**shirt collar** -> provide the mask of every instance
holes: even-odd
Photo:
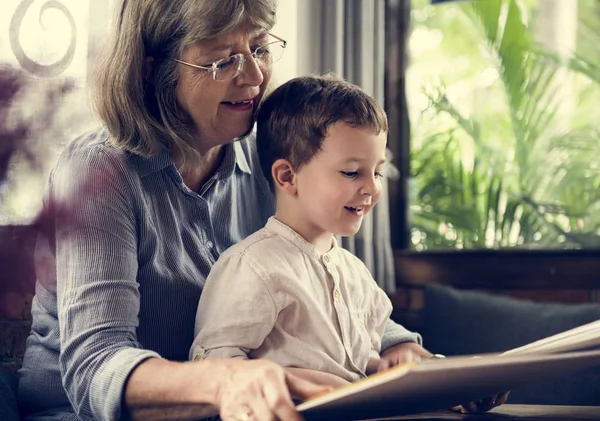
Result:
[[[235,153],[236,163],[238,168],[242,171],[248,174],[252,174],[252,172],[245,153],[242,146],[241,142],[246,141],[250,141],[250,139],[246,140],[235,141],[233,144],[233,148]]]
[[[327,253],[319,253],[312,244],[307,241],[299,234],[290,227],[273,216],[269,218],[265,227],[269,231],[291,242],[299,248],[304,253],[314,258],[319,260],[323,259],[327,256],[329,260],[334,260],[339,248],[335,236],[332,236],[332,247]]]
[[[172,164],[170,149],[162,148],[158,153],[150,157],[144,157],[137,155],[132,155],[132,158],[139,169],[140,177],[144,177],[164,169]]]

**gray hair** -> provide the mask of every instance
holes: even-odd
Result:
[[[198,158],[198,153],[191,147],[193,123],[191,116],[179,107],[176,97],[178,78],[177,64],[167,58],[179,58],[186,48],[196,42],[221,35],[240,25],[244,24],[271,29],[275,22],[276,0],[123,0],[110,43],[96,67],[93,88],[93,99],[96,112],[108,130],[114,144],[137,155],[150,156],[172,144],[181,150],[184,160]],[[154,61],[151,75],[146,70],[146,57],[152,57]]]

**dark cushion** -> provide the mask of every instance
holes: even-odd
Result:
[[[19,416],[16,397],[17,383],[17,379],[16,374],[13,373],[0,366],[0,420],[5,421],[19,421]]]
[[[552,303],[538,303],[521,299],[516,299],[485,293],[458,290],[454,288],[438,285],[426,285],[424,296],[425,301],[423,338],[425,347],[432,352],[447,355],[467,355],[502,352],[584,324],[600,319],[600,304],[583,304],[575,305]],[[541,384],[535,384],[512,391],[509,402],[517,404],[596,405],[600,404],[600,366],[599,368],[576,373]]]

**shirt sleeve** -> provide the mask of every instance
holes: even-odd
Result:
[[[370,292],[370,308],[368,320],[368,329],[371,341],[371,348],[378,357],[381,351],[383,335],[385,331],[393,307],[391,302],[386,293],[378,286],[373,278],[369,275],[367,282],[369,282]]]
[[[405,342],[413,342],[422,345],[422,339],[421,335],[415,332],[412,332],[400,325],[396,323],[391,319],[388,319],[386,324],[385,329],[382,340],[381,351],[382,352],[391,347]]]
[[[213,267],[206,281],[198,306],[195,324],[195,339],[190,350],[190,359],[227,358],[247,358],[249,352],[259,348],[274,327],[278,311],[274,296],[267,276],[250,255],[245,253],[235,253],[230,250],[222,255]]]
[[[136,337],[140,304],[137,280],[137,246],[136,219],[131,191],[126,172],[116,158],[108,155],[103,149],[95,148],[84,153],[75,151],[58,165],[51,183],[55,209],[55,229],[57,280],[57,302],[61,350],[59,362],[63,385],[75,411],[81,420],[120,420],[125,384],[130,374],[139,363],[150,357],[160,357],[157,353],[142,349]]]
[[[361,260],[352,255],[361,276],[365,283],[365,287],[369,293],[370,299],[369,305],[370,309],[370,313],[369,320],[370,324],[369,329],[372,345],[372,349],[380,353],[393,346],[401,343],[408,342],[422,343],[421,335],[410,331],[391,320],[389,316],[393,309],[393,307],[387,295],[379,286],[372,276],[369,270]]]

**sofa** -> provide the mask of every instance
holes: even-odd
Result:
[[[5,421],[19,421],[19,416],[16,393],[17,385],[17,377],[15,373],[9,371],[1,366],[0,367],[0,420]]]
[[[588,304],[566,304],[537,302],[482,292],[461,290],[453,287],[435,284],[424,285],[423,326],[421,330],[426,348],[434,352],[449,356],[456,355],[474,355],[488,353],[499,353],[600,319],[600,305],[592,303]],[[508,402],[513,404],[568,405],[600,405],[600,367],[595,369],[578,372],[541,383],[534,383],[512,391]]]

